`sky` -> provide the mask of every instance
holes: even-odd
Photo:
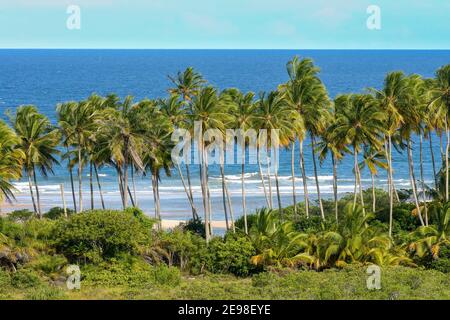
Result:
[[[167,49],[450,49],[450,0],[254,0],[0,0],[0,48],[144,48]],[[375,16],[367,11],[369,6],[378,6],[380,14]],[[368,28],[368,19],[373,27],[373,21],[379,22],[379,29]],[[79,15],[72,9],[79,8]]]

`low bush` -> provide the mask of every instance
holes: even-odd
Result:
[[[19,289],[24,289],[29,288],[36,287],[42,284],[42,281],[38,274],[34,271],[30,269],[20,269],[16,272],[12,273],[11,278],[11,285],[16,288]]]
[[[99,262],[104,259],[114,257],[122,253],[135,254],[139,253],[141,246],[149,243],[150,239],[150,231],[146,226],[147,221],[142,221],[130,212],[112,211],[107,210],[103,211],[98,210],[87,212],[73,216],[67,220],[60,220],[54,229],[52,236],[54,245],[58,251],[66,256],[70,261]]]
[[[44,217],[51,220],[56,220],[60,218],[65,217],[65,213],[63,208],[58,207],[54,207],[44,214]],[[70,216],[75,213],[74,210],[70,209],[66,209],[67,216]]]
[[[27,209],[22,209],[24,210],[16,210],[8,214],[7,217],[10,220],[16,222],[22,222],[30,220],[34,215],[35,214],[31,211]]]

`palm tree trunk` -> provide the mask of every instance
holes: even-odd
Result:
[[[118,174],[118,177],[119,189],[121,197],[123,209],[125,210],[126,206],[125,204],[124,197],[125,192],[126,192],[124,188],[122,172],[121,167],[120,165],[116,165],[116,169]]]
[[[74,184],[73,173],[73,169],[71,166],[69,169],[70,180],[71,184],[72,198],[74,207],[74,211],[77,212],[77,206],[75,192]],[[70,163],[70,158],[69,161]]]
[[[200,150],[199,150],[201,158],[200,169],[200,176],[201,182],[202,196],[204,211],[205,232],[206,242],[209,243],[211,236],[210,231],[209,212],[208,214],[209,208],[207,195],[206,182],[206,168],[205,163],[204,148],[203,141],[200,141],[199,146],[200,146]]]
[[[422,196],[424,209],[425,215],[425,225],[429,226],[428,225],[428,209],[426,201],[427,201],[426,196],[426,191],[424,177],[423,155],[423,137],[421,133],[420,135],[420,170],[422,190]]]
[[[226,197],[227,199],[225,184],[225,176],[224,171],[223,158],[221,161],[220,168],[222,183],[222,197],[224,213],[224,216],[226,224],[226,229],[227,231],[231,229],[230,228],[228,216],[227,204]]]
[[[138,201],[136,193],[135,175],[135,170],[133,164],[131,167],[131,175],[132,183],[133,193],[134,203],[135,207],[138,207]]]
[[[322,219],[325,220],[325,216],[323,206],[321,197],[320,188],[318,177],[317,164],[316,165],[315,146],[315,139],[314,135],[311,135],[311,145],[312,151],[313,165],[315,178],[317,193],[318,197],[318,201]]]
[[[96,177],[96,179],[99,191],[100,199],[101,199],[102,209],[105,210],[105,205],[103,196],[102,189],[100,181],[98,171],[97,166],[94,162],[94,170]]]
[[[42,213],[41,209],[40,196],[39,190],[37,182],[36,171],[35,173],[35,169],[33,166],[33,176],[35,188],[36,193],[37,205],[38,212],[39,216],[39,218],[42,218]]]
[[[359,192],[361,204],[363,212],[364,217],[366,212],[365,210],[365,207],[363,189],[361,179],[361,173],[360,169],[358,165],[358,154],[356,150],[355,151],[356,155],[356,159],[357,163],[356,162],[357,177],[359,188]]]
[[[445,165],[446,169],[445,178],[445,198],[448,203],[449,199],[449,161],[450,141],[450,132],[448,128],[448,116],[447,114],[445,118],[446,123],[445,124],[445,128],[447,140],[446,139],[445,158]]]
[[[90,198],[91,210],[94,210],[94,201],[93,184],[93,169],[92,162],[91,160],[89,166],[91,167],[89,168],[90,172],[89,180],[90,184]]]
[[[160,223],[160,227],[159,225],[160,230],[162,227],[161,210],[160,200],[159,185],[159,178],[157,177],[155,177],[156,187],[156,198],[157,208],[158,216]]]
[[[242,205],[244,220],[244,228],[245,234],[248,234],[247,212],[246,207],[246,203],[245,182],[245,151],[246,153],[245,146],[245,138],[241,147],[241,154],[242,152],[241,159],[241,178],[242,198]]]
[[[301,169],[303,186],[304,190],[305,212],[307,218],[309,218],[309,198],[307,182],[307,178],[306,174],[304,157],[303,144],[303,140],[299,140],[300,152],[300,165]]]
[[[176,166],[184,189],[190,204],[194,221],[198,221],[199,217],[193,201],[192,195],[188,190],[179,164],[177,162]]]
[[[270,171],[271,162],[269,156],[269,152],[270,148],[268,146],[267,149],[267,154],[266,152],[267,164],[268,181],[269,193],[269,206],[271,210],[273,207],[272,185],[271,178],[271,169]]]
[[[136,207],[134,198],[133,198],[131,190],[129,186],[127,186],[128,194],[129,195],[132,206],[132,207]]]
[[[340,222],[339,221],[338,212],[339,214],[338,205],[338,192],[337,187],[338,189],[337,174],[337,160],[335,155],[332,151],[332,156],[333,176],[333,187],[334,199],[335,211],[335,215],[336,223]]]
[[[194,203],[193,199],[193,194],[191,180],[189,165],[190,164],[185,164],[186,170],[187,179],[189,192],[190,197],[192,200],[193,205]],[[194,205],[193,212],[193,216],[194,214],[197,218],[198,221],[198,214],[196,209]]]
[[[375,180],[375,176],[372,172],[371,174],[372,188],[372,210],[374,214],[376,211],[376,197]]]
[[[444,150],[443,145],[443,135],[442,130],[439,134],[440,144],[440,148],[441,160],[442,164],[445,160]]]
[[[235,227],[234,208],[233,210],[232,202],[228,187],[226,179],[224,179],[224,185],[226,193],[227,198],[227,202],[230,213],[231,225],[232,229],[234,233],[236,232]]]
[[[32,182],[31,171],[29,170],[27,170],[30,193],[32,200],[32,201],[34,212],[37,216],[38,212],[35,199],[34,197],[33,186]]]
[[[157,183],[157,179],[153,173],[151,173],[152,187],[153,196],[154,200],[154,206],[155,218],[158,222],[158,229],[161,230],[162,225],[158,205]]]
[[[391,137],[392,136],[388,135],[387,148],[385,148],[386,150],[386,157],[388,164],[388,177],[389,199],[389,235],[392,239],[393,223],[393,204],[394,200],[393,198],[394,194],[392,174],[392,159],[390,149],[391,151],[391,143],[392,145]]]
[[[292,143],[291,152],[291,168],[292,182],[292,186],[293,204],[294,214],[296,217],[297,213],[297,203],[296,198],[295,171],[295,139]]]
[[[79,196],[79,213],[83,211],[83,207],[82,188],[82,156],[81,143],[79,139],[78,144],[78,168]]]
[[[280,190],[279,185],[278,166],[278,152],[276,149],[274,152],[274,158],[275,166],[274,171],[276,186],[277,196],[277,200],[278,204],[279,214],[282,219],[283,215],[283,210],[281,200]]]
[[[270,208],[270,204],[269,199],[267,192],[265,181],[262,171],[262,168],[260,156],[260,148],[258,144],[257,149],[257,157],[258,167],[259,173],[263,188],[265,198],[267,206],[268,207]]]
[[[207,195],[208,202],[208,206],[209,224],[209,230],[211,237],[213,236],[212,219],[212,210],[211,197],[209,185],[209,170],[207,154],[205,151],[205,165],[206,175],[205,175]]]
[[[124,164],[123,171],[123,179],[124,197],[124,208],[125,210],[128,206],[128,191],[127,193],[128,187],[128,164],[126,159]]]
[[[421,212],[417,192],[416,181],[414,172],[414,168],[412,156],[412,150],[411,141],[409,138],[407,142],[408,154],[408,159],[410,176],[410,180],[413,192],[413,195],[415,203],[418,216],[422,226],[424,226],[424,223]]]
[[[431,157],[432,159],[433,173],[435,188],[437,191],[439,186],[438,181],[436,167],[434,152],[433,147],[432,134],[430,131],[429,136],[429,142]]]

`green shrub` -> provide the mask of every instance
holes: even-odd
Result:
[[[136,219],[145,229],[150,230],[152,229],[156,222],[156,220],[148,217],[145,214],[141,209],[134,207],[130,207],[125,210],[125,214],[126,213],[136,218]]]
[[[205,224],[200,220],[194,220],[192,219],[187,222],[188,223],[183,224],[182,229],[187,232],[191,232],[204,238],[206,237],[205,232]]]
[[[41,219],[33,218],[23,224],[24,236],[36,240],[42,240],[47,242],[51,240],[52,235],[56,222],[52,220],[46,219]]]
[[[246,276],[257,271],[256,267],[252,264],[250,260],[252,256],[256,255],[256,250],[250,240],[246,237],[235,236],[230,234],[225,239],[219,238],[215,238],[209,243],[207,253],[204,258],[206,261],[206,266],[209,271],[215,273],[231,273],[238,276]]]
[[[35,214],[31,211],[27,209],[22,209],[24,210],[16,210],[8,214],[7,217],[10,220],[16,222],[22,222],[30,220],[34,215]]]
[[[67,220],[59,220],[52,235],[55,247],[70,260],[100,262],[102,259],[114,257],[123,253],[135,254],[139,253],[141,246],[148,243],[150,239],[150,232],[140,220],[128,212],[101,210],[87,212],[73,216]]]
[[[402,203],[395,206],[393,211],[394,227],[394,233],[397,233],[401,231],[413,231],[417,229],[420,225],[420,220],[411,213],[415,208],[414,204],[406,203]],[[376,219],[386,224],[389,223],[389,207],[381,210],[376,214]]]
[[[48,275],[59,272],[67,265],[67,260],[64,256],[60,255],[43,255],[38,257],[38,258],[31,262],[30,266],[35,270],[41,271]]]
[[[51,220],[56,220],[60,218],[65,217],[64,209],[59,207],[54,207],[44,214],[44,217]],[[70,209],[66,209],[67,213],[67,216],[69,216],[75,213],[74,210]]]
[[[23,289],[35,287],[41,285],[41,280],[36,272],[32,270],[28,269],[19,269],[18,271],[13,273],[11,277],[11,282],[12,286],[19,289]]]
[[[179,285],[181,280],[181,274],[179,269],[175,267],[170,267],[164,264],[160,264],[162,265],[155,266],[152,271],[153,278],[154,282],[158,284],[167,286],[174,287]]]

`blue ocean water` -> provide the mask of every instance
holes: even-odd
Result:
[[[253,91],[257,93],[276,89],[277,85],[287,80],[286,63],[295,55],[312,58],[321,69],[320,77],[326,85],[332,98],[340,93],[360,92],[369,87],[380,88],[386,72],[400,70],[409,73],[418,73],[425,77],[432,77],[437,68],[450,62],[450,51],[400,51],[280,50],[0,50],[0,114],[5,120],[4,111],[26,104],[34,104],[55,123],[55,104],[66,101],[83,99],[95,92],[104,95],[114,92],[121,96],[132,95],[137,99],[163,97],[167,95],[167,88],[171,85],[167,76],[191,66],[201,73],[211,84],[219,88],[237,87],[243,91]],[[165,216],[173,218],[184,218],[189,216],[189,207],[177,173],[173,172],[172,177],[164,177],[161,185],[162,209]],[[60,205],[58,184],[64,182],[66,186],[67,200],[70,205],[70,197],[67,170],[63,166],[55,168],[55,175],[41,181],[45,207]],[[249,208],[253,209],[264,205],[262,190],[256,166],[248,166],[247,194]],[[283,203],[288,204],[291,200],[291,186],[290,151],[282,151],[280,159],[280,175],[282,183]],[[114,171],[106,167],[101,173],[102,182],[105,186],[107,201],[111,207],[121,206]],[[350,155],[339,164],[339,190],[342,194],[353,190],[352,159]],[[394,153],[396,187],[409,187],[408,168],[406,164],[406,154]],[[226,167],[226,172],[234,198],[237,216],[240,211],[240,165]],[[138,198],[140,206],[150,212],[153,207],[149,178],[138,179]],[[331,167],[330,161],[325,161],[319,170],[322,193],[328,198],[332,192]],[[217,208],[216,218],[221,220],[220,203],[221,199],[219,173],[218,168],[211,167],[211,190],[216,199],[212,202]],[[426,142],[424,148],[425,172],[427,183],[433,182],[430,150]],[[18,196],[19,202],[29,202],[25,183],[20,181],[17,185],[22,192]],[[312,177],[312,160],[306,140],[307,176]],[[386,175],[381,171],[376,183],[381,187],[386,186]],[[439,160],[439,141],[435,136],[434,143],[435,156]],[[370,177],[367,172],[363,172],[363,181],[366,186],[370,186]],[[414,160],[419,163],[418,143],[414,143]],[[194,177],[198,205],[200,208],[198,178]],[[299,198],[303,194],[301,180],[297,179]],[[314,182],[309,178],[310,192],[314,194]],[[86,171],[84,188],[88,190],[88,176]],[[194,176],[198,174],[197,166],[192,166]],[[297,167],[295,176],[301,176]]]

